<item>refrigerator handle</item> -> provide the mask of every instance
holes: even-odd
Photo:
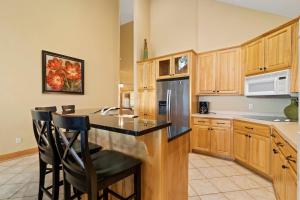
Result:
[[[169,90],[167,90],[167,94],[166,105],[166,113],[167,121],[169,121]]]
[[[168,104],[168,121],[171,121],[171,92],[173,91],[169,90]]]

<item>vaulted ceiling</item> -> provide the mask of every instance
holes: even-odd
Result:
[[[300,15],[300,0],[217,0],[217,1],[243,7],[257,10],[271,13],[292,18],[296,17]]]

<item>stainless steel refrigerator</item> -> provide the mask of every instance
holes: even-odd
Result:
[[[157,120],[166,120],[172,122],[172,128],[189,127],[189,78],[180,78],[176,79],[161,80],[157,81]]]

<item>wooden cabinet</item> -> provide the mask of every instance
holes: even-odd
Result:
[[[234,158],[252,167],[268,176],[270,175],[270,147],[271,143],[270,136],[270,127],[263,125],[242,121],[234,120]]]
[[[242,84],[241,65],[241,55],[240,48],[230,48],[232,49],[223,50],[209,53],[199,54],[198,59],[198,65],[196,77],[197,88],[197,95],[204,95],[237,95],[241,93]]]
[[[136,108],[137,106],[137,115],[142,118],[147,119],[155,119],[156,113],[156,103],[155,105],[156,99],[156,73],[154,61],[145,61],[147,62],[142,62],[138,63],[138,79],[137,83],[138,87],[138,102]]]
[[[196,149],[198,150],[205,151],[209,152],[210,150],[210,145],[211,141],[210,132],[209,126],[193,125],[192,137],[191,142],[192,149]]]
[[[265,57],[264,59],[264,40],[262,39],[260,39],[258,40],[246,45],[244,48],[244,64],[246,76],[247,75],[257,74],[263,71]]]
[[[201,54],[198,57],[197,78],[197,93],[202,94],[214,94],[216,85],[215,86],[216,81],[215,77],[216,59],[216,54],[214,51],[213,53]]]
[[[291,55],[292,51],[291,46],[292,42],[291,37],[291,26],[288,26],[265,37],[265,65],[266,69],[265,70],[266,72],[278,70],[287,68],[291,67]]]
[[[189,76],[192,56],[192,52],[188,52],[186,53],[176,54],[172,56],[163,57],[163,58],[156,59],[157,71],[157,78],[159,79],[163,79],[180,77]]]
[[[153,61],[148,61],[150,62],[139,63],[138,66],[138,89],[155,89],[156,79],[155,77],[156,73],[155,69],[155,65]]]
[[[142,90],[138,92],[138,114],[140,118],[147,119],[155,119],[156,113],[156,108],[155,104],[156,92],[155,90]]]
[[[289,149],[293,149],[288,143],[283,140],[277,131],[273,128],[272,139],[272,175],[275,192],[278,200],[297,200],[297,169],[292,166],[292,163],[296,165],[297,159],[295,154],[291,155]]]
[[[194,150],[204,152],[223,157],[231,157],[231,124],[230,120],[209,119],[207,118],[194,118],[190,143],[191,145],[191,149]]]
[[[235,130],[234,133],[234,157],[239,160],[243,162],[247,162],[248,158],[248,137],[247,133],[240,132]]]
[[[264,73],[291,68],[292,56],[292,30],[291,26],[287,26],[258,39],[250,43],[243,46],[244,55],[243,61],[245,69],[245,75],[252,75]]]

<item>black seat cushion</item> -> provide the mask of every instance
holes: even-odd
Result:
[[[91,155],[93,164],[97,175],[98,181],[100,181],[105,178],[113,176],[117,174],[125,171],[137,166],[141,164],[141,161],[132,157],[116,151],[108,150],[103,150]]]

